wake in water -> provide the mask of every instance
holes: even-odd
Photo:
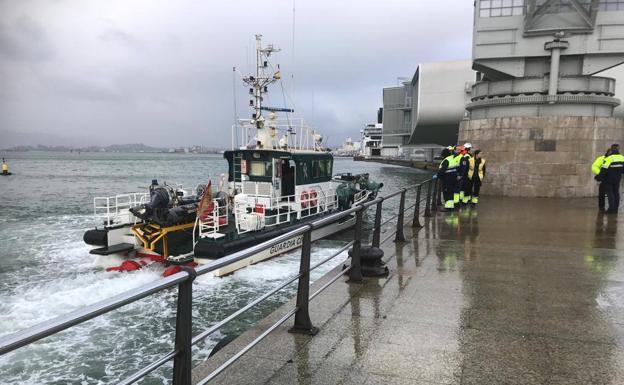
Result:
[[[174,289],[147,298],[16,351],[0,358],[1,384],[31,384],[36,383],[59,384],[73,383],[88,384],[100,384],[118,381],[173,349],[176,301],[177,294]],[[45,274],[31,266],[33,277],[31,284],[16,286],[0,307],[0,330],[6,335],[161,278],[164,267],[158,263],[137,271],[126,273],[107,273],[103,268],[118,262],[109,258],[96,258],[88,254],[88,248],[63,230],[49,232],[48,236],[58,243],[48,251],[33,244],[34,261],[47,264]],[[247,267],[227,277],[218,278],[208,274],[200,277],[194,282],[194,334],[199,333],[298,272],[300,249],[270,260]],[[198,362],[207,358],[214,345],[226,335],[238,335],[293,296],[297,288],[295,283],[194,347],[194,359]],[[313,248],[312,264],[327,257],[345,244],[339,241],[318,241]],[[165,367],[143,383],[149,384],[168,383],[170,367]],[[316,279],[347,258],[345,253],[312,273],[312,280]],[[83,224],[86,218],[61,218],[65,224]]]

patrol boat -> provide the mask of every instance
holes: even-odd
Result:
[[[223,153],[228,165],[228,173],[221,176],[215,193],[211,182],[199,185],[191,192],[179,186],[160,184],[155,179],[147,192],[94,199],[95,213],[104,217],[103,226],[87,231],[84,236],[85,243],[100,247],[90,250],[92,254],[130,257],[119,266],[111,266],[109,270],[135,270],[154,261],[172,265],[164,274],[174,273],[183,264],[206,263],[281,235],[304,223],[374,198],[383,184],[370,181],[367,174],[343,174],[332,177],[333,157],[322,145],[322,136],[300,119],[291,117],[292,109],[263,106],[263,102],[271,84],[281,81],[279,66],[274,67],[269,60],[272,54],[280,50],[272,45],[262,46],[261,35],[256,35],[256,74],[242,77],[243,82],[249,86],[251,118],[238,120],[232,128],[232,138],[239,135],[243,144]],[[283,242],[246,259],[217,270],[214,275],[222,276],[246,266],[278,255],[301,246],[302,235]],[[312,241],[352,227],[355,223],[355,216],[349,216],[338,222],[312,231]],[[286,113],[286,119],[278,119],[278,113]]]

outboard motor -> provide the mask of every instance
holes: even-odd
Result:
[[[150,202],[131,208],[130,211],[139,218],[147,222],[154,222],[162,226],[170,226],[178,223],[192,221],[197,212],[197,197],[184,198],[182,191],[177,191],[166,185],[158,185],[157,180],[153,180],[150,189]]]

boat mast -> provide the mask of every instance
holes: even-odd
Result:
[[[250,105],[253,109],[251,123],[254,124],[257,130],[256,145],[259,148],[272,148],[271,144],[271,133],[269,133],[265,125],[265,119],[262,113],[262,108],[263,94],[268,93],[268,86],[280,79],[280,74],[279,70],[273,73],[269,66],[268,59],[271,53],[281,51],[270,43],[266,48],[262,47],[261,34],[255,35],[256,41],[256,71],[255,76],[249,76],[243,77],[243,81],[251,87],[250,94],[254,96],[250,101]]]

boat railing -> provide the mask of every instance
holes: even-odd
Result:
[[[196,241],[195,234],[198,234],[199,239],[209,237],[217,238],[221,227],[224,227],[228,225],[229,217],[229,211],[227,203],[223,205],[220,205],[218,200],[213,200],[214,208],[206,217],[202,218],[199,214],[197,215],[193,232],[193,245]]]
[[[298,195],[292,195],[276,197],[268,195],[238,195],[234,202],[234,215],[237,232],[240,234],[289,223],[296,219],[301,219],[322,213],[335,210],[338,206],[337,196],[334,188],[324,188],[317,186]]]
[[[440,204],[438,183],[433,179],[405,188],[388,195],[363,202],[352,207],[308,222],[274,238],[195,268],[184,266],[181,272],[162,278],[17,332],[0,337],[0,356],[43,339],[147,297],[177,287],[177,306],[173,349],[122,380],[119,384],[132,384],[144,378],[167,363],[173,360],[172,385],[204,385],[214,379],[281,325],[294,316],[292,332],[312,334],[318,329],[313,326],[309,314],[310,302],[332,284],[347,274],[348,282],[357,283],[364,281],[361,268],[360,257],[363,240],[363,216],[365,211],[372,207],[375,211],[371,245],[378,248],[394,236],[394,242],[405,242],[404,226],[407,219],[415,230],[422,228],[421,217],[430,217]],[[267,292],[261,295],[216,323],[193,336],[193,305],[199,301],[193,298],[193,282],[197,276],[208,274],[299,236],[303,238],[298,272]],[[297,286],[295,306],[251,342],[232,355],[207,376],[199,379],[192,379],[192,348],[244,313],[296,282]],[[312,231],[342,220],[354,214],[356,218],[352,240],[331,255],[311,265],[312,243]],[[311,293],[310,272],[341,255],[349,248],[353,250],[342,269],[338,268],[326,282]],[[395,215],[382,222],[382,207],[386,201],[399,198],[398,210]],[[406,199],[408,192],[413,200],[413,204],[406,206]],[[405,216],[412,208],[414,213],[411,218]],[[382,230],[388,234],[381,240]],[[218,355],[208,359],[222,358]]]
[[[132,215],[129,211],[130,208],[145,203],[149,197],[149,193],[142,193],[137,192],[133,193],[118,194],[114,196],[104,197],[94,197],[94,216],[96,221],[96,225],[104,224],[106,226],[111,226],[117,224],[127,223],[131,222]]]
[[[273,119],[267,118],[264,123],[265,127],[274,128],[278,134],[285,135],[288,134],[288,148],[298,150],[316,150],[316,141],[315,137],[316,131],[301,118],[292,117],[285,119]],[[249,119],[239,119],[236,124],[232,126],[232,149],[236,148],[235,139],[239,134],[243,141],[240,145],[245,146],[249,143],[253,142],[252,138],[257,130],[256,124]],[[276,143],[279,143],[279,135],[276,135]],[[282,147],[283,143],[278,147]]]

